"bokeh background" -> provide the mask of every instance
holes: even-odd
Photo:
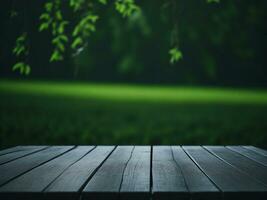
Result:
[[[266,17],[267,1],[261,0],[223,0],[219,3],[206,4],[206,1],[182,0],[177,1],[178,10],[174,19],[170,16],[170,7],[167,1],[157,2],[150,0],[136,0],[142,11],[135,13],[127,19],[118,14],[111,2],[106,6],[96,8],[100,18],[96,25],[97,31],[89,37],[87,47],[77,56],[67,49],[65,61],[50,63],[49,59],[52,49],[51,40],[52,36],[48,33],[38,31],[39,16],[43,9],[44,2],[31,0],[11,1],[1,1],[0,13],[0,147],[21,144],[222,144],[248,144],[267,147],[267,70],[266,63],[267,41]],[[16,59],[12,53],[16,38],[25,27],[29,30],[30,42],[30,52],[28,60],[31,66],[31,74],[27,76],[11,71]],[[179,47],[183,54],[183,59],[172,65],[169,61],[170,37],[174,20],[179,22]],[[13,10],[18,11],[18,17],[11,19],[10,15]],[[80,16],[69,15],[67,20],[74,20]]]

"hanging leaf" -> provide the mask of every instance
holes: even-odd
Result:
[[[41,32],[48,29],[49,27],[49,23],[44,23],[40,24],[39,28],[39,32]]]
[[[70,22],[66,21],[63,21],[59,24],[58,28],[58,32],[59,34],[63,34],[65,30],[65,26]]]
[[[50,58],[50,62],[59,61],[63,60],[63,56],[62,55],[58,50],[54,50]]]
[[[71,45],[72,48],[75,49],[80,45],[82,45],[83,42],[81,37],[79,37],[75,38],[75,39]]]
[[[28,65],[27,64],[24,68],[24,73],[25,75],[29,75],[31,71],[31,67]]]
[[[140,8],[136,5],[134,0],[117,0],[115,3],[115,7],[118,12],[122,14],[123,17],[127,17],[131,16],[134,12],[139,11],[140,11]]]
[[[51,12],[53,7],[53,3],[52,2],[48,2],[45,4],[45,8],[47,12]]]
[[[178,61],[182,59],[183,57],[182,52],[176,47],[175,47],[171,49],[170,48],[169,53],[171,58],[170,59],[170,63],[173,64]]]
[[[40,15],[39,19],[42,20],[49,20],[51,18],[49,14],[48,13],[44,13]]]
[[[24,69],[24,63],[23,62],[19,62],[15,64],[12,69],[14,71],[19,70],[21,74],[23,73]]]
[[[31,71],[31,69],[29,65],[23,62],[19,62],[15,64],[12,68],[13,71],[15,71],[19,70],[20,74],[22,74],[29,75]]]

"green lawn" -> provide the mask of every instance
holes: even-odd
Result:
[[[0,146],[20,144],[148,144],[250,144],[263,146],[267,145],[267,92],[258,90],[246,90],[211,88],[177,87],[149,86],[123,85],[97,84],[18,81],[1,80],[0,85]]]
[[[124,85],[112,84],[114,85],[102,84],[63,83],[53,82],[22,82],[0,81],[0,91],[7,91],[10,93],[19,93],[33,95],[37,95],[67,97],[82,99],[98,100],[103,101],[129,102],[166,103],[194,103],[212,103],[235,104],[263,104],[267,105],[267,91],[258,91],[234,89],[208,88],[184,87],[173,87],[151,86],[144,86]]]

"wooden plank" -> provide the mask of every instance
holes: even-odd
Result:
[[[116,199],[118,198],[124,170],[128,161],[130,158],[134,147],[132,146],[118,146],[109,157],[98,170],[90,180],[83,190],[82,193],[82,199],[91,199],[89,200],[95,199],[99,200],[100,199]]]
[[[80,191],[84,185],[90,178],[98,168],[105,160],[109,155],[115,147],[113,146],[98,146],[92,151],[86,155],[66,170],[50,185],[44,190],[46,199],[62,199],[66,200],[73,199],[79,199]]]
[[[267,166],[267,157],[263,155],[257,153],[251,150],[244,148],[241,146],[227,146],[227,148],[231,149],[233,151],[237,152],[242,155],[249,158],[250,159],[255,161],[265,166]]]
[[[37,146],[15,146],[13,147],[9,147],[11,148],[4,149],[0,151],[0,156],[11,153],[21,151],[25,151],[26,149],[26,151],[34,148],[35,147],[39,147]]]
[[[0,150],[0,155],[1,155],[3,151],[4,155],[6,153],[17,151],[27,150],[32,148],[40,146],[45,146],[43,145],[17,145],[19,146],[14,146],[7,148],[2,148],[4,149]]]
[[[125,169],[123,176],[123,180],[121,185],[120,194],[120,199],[130,200],[131,199],[141,199],[145,200],[146,199],[150,199],[150,165],[151,151],[150,153],[151,147],[149,146],[135,146],[134,150],[130,159]]]
[[[81,146],[69,151],[62,155],[26,173],[6,184],[0,188],[0,194],[4,199],[8,198],[9,199],[31,199],[34,195],[34,199],[43,197],[42,191],[54,180],[67,168],[78,160],[91,150],[94,147],[86,146]]]
[[[26,157],[21,158],[2,165],[0,165],[0,170],[1,174],[0,179],[0,186],[14,178],[38,166],[64,153],[74,147],[75,146],[57,146],[55,147],[51,147],[35,154],[32,154]]]
[[[169,146],[154,146],[152,156],[152,180],[153,178],[152,187],[152,195],[153,199],[189,199],[189,194],[181,169],[179,168],[174,160],[171,147]]]
[[[245,148],[256,152],[262,155],[267,156],[267,150],[266,150],[259,148],[258,148],[254,146],[242,146]]]
[[[0,152],[0,156],[3,155],[14,152],[19,151],[20,151],[22,146],[14,146],[16,147],[12,147],[5,149],[1,150]]]
[[[186,184],[188,189],[190,193],[191,199],[219,199],[221,195],[220,191],[218,189],[209,179],[198,167],[188,156],[180,146],[172,146],[172,148],[174,159],[180,168],[185,179]]]
[[[265,184],[267,187],[267,167],[264,166],[239,154],[239,153],[232,151],[231,150],[221,146],[205,146],[205,148],[215,155],[222,159],[228,163],[234,166],[238,169],[241,170],[246,173],[250,176]]]
[[[201,147],[199,146],[183,146],[183,148],[187,153],[202,170],[219,188],[223,193],[223,198],[226,199],[267,199],[267,188],[261,183],[256,181],[246,174],[219,159]]]
[[[26,146],[28,147],[21,149],[23,150],[14,151],[16,152],[11,152],[7,154],[0,156],[0,164],[3,164],[14,160],[31,154],[34,153],[35,153],[44,149],[48,147],[46,146]]]

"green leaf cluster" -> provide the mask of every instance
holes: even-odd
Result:
[[[15,64],[12,69],[13,71],[20,70],[18,71],[22,74],[29,75],[31,71],[31,69],[30,65],[25,63],[26,62],[19,62]]]
[[[40,19],[41,23],[40,22],[39,30],[40,32],[46,30],[51,29],[52,34],[53,38],[51,42],[54,47],[54,49],[50,57],[50,62],[59,61],[64,59],[65,46],[68,41],[68,37],[65,33],[65,28],[69,23],[69,22],[63,19],[63,17],[61,9],[60,10],[61,5],[61,1],[59,0],[53,0],[55,1],[50,1],[45,3],[44,8],[45,11],[40,15]],[[71,3],[74,0],[70,0]]]
[[[24,33],[19,36],[16,40],[16,42],[15,46],[12,51],[14,55],[19,56],[29,55],[28,54],[28,48],[27,50],[26,46],[25,42],[26,44],[27,33],[24,32]]]
[[[134,0],[117,0],[115,3],[115,7],[117,11],[121,14],[122,14],[123,17],[128,17],[130,16],[135,12],[141,9],[136,5]]]
[[[172,48],[169,50],[170,59],[170,63],[173,64],[178,61],[182,59],[183,57],[183,55],[181,51],[176,47]]]
[[[39,18],[40,20],[39,31],[41,32],[45,30],[49,29],[49,28],[53,21],[52,14],[54,6],[53,2],[47,2],[46,4],[45,2],[44,9],[45,7],[45,12],[41,14]]]
[[[85,1],[86,0],[70,0],[69,2],[69,6],[74,9],[72,10],[75,12],[79,11],[82,7]]]
[[[27,40],[27,34],[28,33],[24,32],[16,39],[16,42],[15,47],[14,47],[12,52],[15,56],[20,58],[21,59],[25,58],[29,53],[29,50],[27,44],[26,46]],[[28,75],[30,73],[31,69],[29,65],[22,61],[20,62],[15,63],[12,69],[13,71],[20,70],[18,71],[22,74]]]
[[[63,58],[63,54],[65,51],[65,45],[68,41],[68,40],[67,36],[63,34],[60,34],[56,36],[52,41],[52,43],[55,47],[52,54],[50,58],[50,62],[59,61],[63,60],[64,56]]]
[[[89,37],[91,34],[92,33],[96,31],[96,29],[95,24],[99,17],[91,12],[88,12],[85,17],[82,18],[75,27],[72,33],[73,41],[71,45],[72,49],[76,49],[81,46],[84,42],[84,39]]]

